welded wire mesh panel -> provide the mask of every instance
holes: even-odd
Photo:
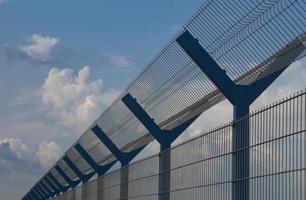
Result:
[[[203,47],[229,75],[234,81],[258,66],[297,37],[305,32],[303,5],[302,0],[274,0],[252,1],[226,1],[216,0],[205,3],[200,9],[186,24],[182,30],[174,37],[127,89],[97,120],[97,124],[106,132],[115,144],[120,148],[132,143],[147,134],[146,130],[132,114],[122,102],[121,98],[128,92],[132,94],[158,124],[162,124],[172,117],[183,111],[207,97],[217,89],[214,85],[179,46],[176,40],[184,30],[189,30],[199,41]],[[97,139],[89,130],[81,137],[80,142],[96,161],[100,162],[111,154],[103,144],[99,143]],[[266,66],[262,64],[262,69],[256,69],[262,71]]]
[[[128,186],[129,190],[128,195],[128,199],[143,200],[157,200],[158,196],[158,184],[159,162],[159,157],[160,156],[156,155],[155,156],[147,158],[143,160],[133,163],[129,166],[129,179]]]
[[[201,200],[206,199],[219,200],[224,200],[231,199],[232,161],[232,157],[231,153],[232,149],[232,126],[230,124],[224,126],[208,132],[198,137],[171,149],[171,199],[182,200],[188,199]]]
[[[91,181],[87,183],[85,183],[87,184],[82,186],[85,187],[86,187],[86,200],[97,200],[97,195],[98,189],[97,180],[92,180],[94,181]]]
[[[120,169],[119,171],[111,172],[111,173],[104,176],[103,177],[103,188],[102,192],[103,196],[103,199],[112,200],[119,200],[120,198]]]
[[[150,195],[144,196],[130,197],[127,199],[132,200],[157,200],[158,199],[158,195],[156,194],[152,194]]]
[[[180,47],[176,41],[176,39],[183,31],[188,30],[197,38],[203,47],[229,75],[234,80],[254,69],[296,38],[305,32],[303,5],[303,0],[274,0],[252,1],[226,1],[217,0],[213,1],[209,1],[189,20],[181,31],[176,35],[127,89],[120,97],[124,96],[128,92],[132,94],[158,124],[161,124],[182,111],[198,102],[217,89],[211,82],[199,69],[196,65]],[[110,137],[120,148],[138,139],[148,133],[133,116],[118,98],[109,109],[106,110],[97,121],[97,122]],[[262,65],[262,69],[256,69],[259,71],[263,70],[266,66]]]
[[[78,186],[80,187],[76,187],[75,192],[75,200],[82,200],[82,186]]]
[[[72,189],[66,192],[61,195],[62,199],[63,200],[74,200],[75,198],[75,189]]]
[[[229,76],[234,80],[271,56],[276,52],[298,36],[305,32],[305,12],[303,8],[305,7],[303,0],[274,0],[252,1],[228,1],[216,0],[211,1],[198,12],[198,14],[187,23],[186,28],[196,37],[207,52],[216,60],[221,67],[227,71]]]
[[[270,199],[274,200],[278,199],[283,200],[287,199],[298,200],[302,200],[306,198],[305,189],[306,177],[305,175],[306,165],[306,92],[300,92],[268,107],[256,112],[248,118],[250,125],[251,142],[250,151],[250,195],[251,199]]]
[[[305,20],[306,14],[304,10],[305,6],[303,0],[269,0],[247,1],[239,0],[235,1],[215,0],[208,0],[149,64],[144,70],[82,136],[78,141],[93,158],[98,163],[109,162],[115,158],[90,130],[92,126],[98,124],[109,137],[120,149],[131,150],[148,143],[154,139],[150,137],[143,137],[149,135],[148,132],[122,102],[121,98],[128,93],[135,97],[148,114],[163,128],[169,128],[169,125],[177,125],[193,116],[189,113],[199,107],[202,112],[219,102],[223,99],[221,94],[214,85],[191,59],[176,41],[184,31],[188,31],[198,40],[200,44],[228,75],[234,82],[246,84],[251,82],[264,72],[275,69],[273,62],[280,58],[280,56],[294,49],[297,45],[301,46],[301,42],[294,39],[305,40]],[[75,153],[72,157],[83,172],[89,169]],[[64,171],[72,178],[77,177],[65,166]],[[221,158],[216,158],[206,162],[220,162],[225,156]],[[204,184],[208,181],[200,182],[193,184]],[[284,127],[290,126],[285,124]]]
[[[261,199],[273,200],[282,199],[302,200],[306,198],[305,192],[306,174],[306,92],[302,91],[283,100],[254,112],[248,117],[215,129],[189,141],[183,143],[171,149],[171,199],[210,199],[215,200],[228,199],[232,199],[232,191],[233,183],[238,182],[245,184],[249,183],[250,199],[256,200]],[[244,165],[239,167],[242,169],[249,169],[249,176],[239,180],[233,179],[233,156],[242,152],[249,154],[250,158],[249,166]],[[250,134],[250,146],[234,151],[232,149],[233,140],[232,135],[233,130]],[[239,130],[233,129],[233,125],[239,127]]]
[[[169,150],[171,154],[170,181],[170,198],[174,200],[186,199],[201,200],[233,200],[233,185],[238,182],[249,186],[249,194],[250,200],[302,200],[306,199],[305,189],[306,185],[306,91],[302,91],[287,98],[253,112],[249,116],[206,132],[197,137],[175,146]],[[129,164],[128,199],[143,200],[158,200],[159,177],[165,172],[159,172],[159,164],[160,154]],[[100,186],[97,179],[81,186],[83,199],[85,193],[86,199],[99,199],[97,192],[101,192],[103,199],[114,200],[120,200],[120,170],[99,177]],[[243,153],[250,158],[249,166],[240,166],[241,169],[250,169],[247,177],[240,179],[235,179],[233,175],[233,156]],[[233,151],[233,131],[238,131],[250,135],[250,145]],[[63,194],[60,198],[67,199],[68,194]],[[78,195],[78,189],[76,189],[76,200]]]

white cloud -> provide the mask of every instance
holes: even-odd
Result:
[[[300,90],[304,90],[306,87],[306,57],[303,58],[295,62],[289,67],[283,73],[252,105],[252,110],[257,109],[264,106],[269,104],[286,97]]]
[[[119,93],[118,91],[112,90],[102,93],[102,79],[90,81],[89,79],[90,73],[90,67],[86,66],[79,70],[76,75],[73,70],[68,68],[64,69],[52,68],[49,72],[49,74],[43,85],[41,93],[42,99],[45,104],[51,106],[52,113],[58,120],[61,124],[67,127],[76,127],[84,129],[100,114],[101,114],[102,108],[110,104]]]
[[[53,142],[42,142],[38,147],[37,155],[39,160],[39,161],[43,167],[47,169],[48,168],[58,160],[62,152],[60,147],[57,143],[52,141]]]
[[[51,37],[47,36],[42,36],[38,34],[33,34],[30,41],[32,43],[25,45],[23,45],[19,46],[19,49],[26,54],[31,57],[36,59],[44,61],[48,59],[50,57],[50,53],[52,49],[58,42],[59,41],[58,38]]]
[[[126,56],[118,55],[109,55],[109,58],[112,65],[120,68],[126,68],[131,66],[132,62],[130,58]]]
[[[0,138],[0,145],[5,144],[5,143],[9,145],[9,147],[16,155],[19,159],[23,158],[24,159],[28,157],[30,151],[29,150],[28,146],[25,144],[19,139],[14,138],[10,138],[4,137],[6,138]]]

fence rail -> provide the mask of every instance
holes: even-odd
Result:
[[[273,0],[245,1],[207,0],[198,10],[118,97],[88,128],[82,135],[60,158],[30,189],[22,199],[47,199],[75,187],[81,182],[87,182],[94,174],[103,175],[118,160],[124,167],[148,144],[154,140],[161,144],[161,150],[168,149],[175,138],[199,115],[226,98],[234,105],[235,120],[248,113],[251,102],[293,62],[301,57],[301,53],[305,50],[306,34],[304,0]],[[203,141],[199,140],[200,149],[177,148],[156,156],[152,164],[139,163],[121,169],[125,171],[108,174],[99,182],[96,191],[104,190],[104,195],[107,200],[125,197],[129,193],[129,199],[150,199],[169,200],[169,194],[177,199],[192,191],[203,192],[210,198],[231,198],[242,200],[254,193],[254,181],[266,179],[273,176],[264,176],[260,178],[262,170],[255,158],[266,159],[260,152],[267,149],[273,151],[279,147],[292,149],[290,145],[283,147],[281,141],[295,141],[296,135],[304,135],[304,131],[282,139],[282,134],[289,134],[285,132],[300,124],[283,124],[282,118],[277,120],[272,107],[267,116],[259,114],[260,119],[251,117],[225,126],[203,135]],[[67,193],[72,198],[77,198],[92,187],[85,183],[85,188],[77,189]],[[276,140],[263,140],[262,131],[277,138]],[[191,180],[184,176],[185,172],[191,177],[196,175],[191,171],[198,171],[198,176]],[[136,172],[148,166],[152,170],[142,174]],[[227,170],[218,168],[212,170],[215,165],[225,166]],[[274,118],[269,125],[262,124],[270,118]],[[287,108],[279,107],[280,112],[285,113]],[[179,152],[190,157],[178,156]],[[146,187],[146,183],[151,183],[152,187]],[[243,133],[249,129],[252,134]],[[102,198],[98,191],[98,200]],[[298,116],[291,116],[293,121]],[[289,174],[294,173],[289,167]],[[234,195],[242,195],[238,199]],[[233,197],[225,196],[231,193]],[[196,152],[203,152],[199,156]],[[201,196],[191,198],[202,198]]]
[[[143,107],[148,114],[163,128],[169,128],[193,117],[192,110],[197,108],[202,112],[221,101],[223,97],[218,89],[185,52],[175,40],[187,29],[197,39],[202,46],[234,82],[241,84],[248,84],[261,74],[265,74],[271,68],[270,64],[279,59],[282,49],[289,51],[296,46],[300,46],[301,38],[304,42],[305,25],[303,21],[304,13],[302,0],[290,0],[238,1],[207,0],[204,4],[185,25],[149,64],[145,68],[142,72],[98,119],[94,122],[101,127],[112,141],[123,151],[130,151],[148,143],[154,139],[139,121],[122,102],[121,98],[128,93],[132,94]],[[77,142],[82,145],[89,154],[94,158],[97,163],[109,163],[117,158],[95,137],[89,127]],[[82,172],[86,173],[92,169],[73,148],[68,149],[67,154]],[[58,162],[71,179],[75,179],[77,175],[70,172],[69,167]],[[52,173],[57,178],[61,175]]]
[[[175,146],[168,150],[155,155],[130,164],[124,170],[128,170],[129,178],[127,183],[120,183],[120,170],[109,173],[59,196],[54,198],[58,200],[120,200],[120,184],[128,184],[128,200],[158,200],[159,177],[170,172],[170,199],[175,200],[231,200],[233,183],[238,182],[249,185],[249,195],[251,200],[306,200],[306,90],[297,93],[263,108],[253,112],[249,115],[239,120],[228,123],[216,128]],[[249,176],[242,179],[233,179],[232,159],[234,154],[239,154],[250,157],[249,166],[243,166],[244,170],[249,170]],[[249,133],[250,146],[233,151],[233,128],[238,128]],[[159,172],[159,157],[163,154],[169,154],[171,158],[171,166],[169,171]]]

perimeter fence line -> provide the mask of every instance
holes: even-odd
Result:
[[[239,120],[230,122],[201,134],[160,153],[135,162],[126,167],[129,175],[128,182],[120,183],[120,173],[122,169],[114,171],[82,185],[54,198],[56,200],[120,200],[120,186],[128,184],[128,200],[157,200],[162,193],[158,193],[159,177],[170,173],[170,192],[170,198],[174,200],[185,200],[189,199],[196,200],[232,200],[232,183],[239,182],[243,183],[248,181],[250,199],[273,200],[306,200],[306,94],[306,90],[293,94],[286,98],[252,112],[247,116]],[[250,160],[249,169],[249,177],[241,179],[233,179],[232,159],[234,154],[248,152]],[[242,131],[248,129],[250,136],[250,146],[233,151],[232,132],[234,126],[238,126]],[[171,158],[171,166],[170,170],[159,172],[159,157],[163,154],[169,154]]]

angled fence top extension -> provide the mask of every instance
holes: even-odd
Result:
[[[197,39],[199,43],[235,83],[243,85],[248,85],[255,81],[264,77],[279,69],[288,67],[304,51],[305,35],[305,14],[303,0],[273,0],[251,1],[233,1],[209,0],[194,14],[174,37],[146,67],[143,71],[101,115],[87,130],[54,166],[46,174],[39,182],[43,180],[45,176],[53,176],[63,186],[78,184],[77,172],[72,170],[63,158],[67,156],[71,161],[85,176],[94,171],[89,163],[79,154],[84,150],[98,165],[106,165],[118,160],[97,137],[92,130],[97,124],[112,142],[122,151],[129,152],[140,148],[154,140],[147,130],[125,105],[122,100],[129,92],[161,128],[166,130],[174,128],[222,101],[225,97],[200,69],[180,46],[176,40],[187,31]],[[58,167],[69,177],[64,178],[60,174]],[[83,148],[78,151],[74,147],[78,144]]]

